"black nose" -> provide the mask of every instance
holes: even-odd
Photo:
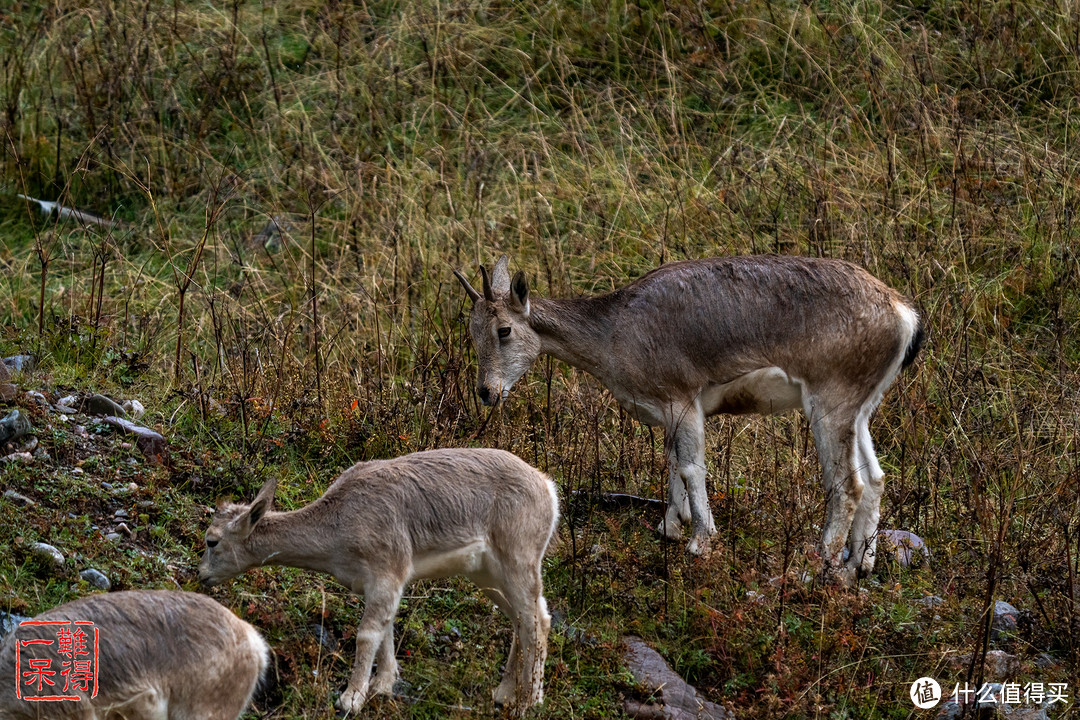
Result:
[[[478,386],[477,391],[482,403],[486,405],[491,405],[490,393],[490,389],[486,386]]]

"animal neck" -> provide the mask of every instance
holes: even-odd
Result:
[[[603,361],[613,327],[611,294],[595,298],[567,299],[551,299],[539,298],[530,300],[529,326],[539,335],[541,342],[541,352],[549,354],[573,366],[596,375]]]
[[[297,510],[286,512],[269,512],[257,523],[247,541],[248,548],[259,561],[258,565],[276,565],[331,572],[331,547],[322,542],[323,534],[319,530],[325,524],[311,517],[310,505]]]

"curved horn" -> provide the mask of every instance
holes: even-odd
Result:
[[[486,270],[482,265],[479,269],[482,276],[483,292],[485,299],[490,302],[495,302],[495,297],[492,288],[490,279]]]
[[[475,290],[463,275],[457,269],[453,269],[453,272],[464,288],[471,300],[475,303],[480,298],[480,294]]]

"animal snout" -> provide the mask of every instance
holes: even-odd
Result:
[[[485,385],[477,385],[477,393],[482,403],[483,404],[489,406],[497,404],[501,396],[498,393],[492,394],[491,389]]]

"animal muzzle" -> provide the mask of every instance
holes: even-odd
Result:
[[[477,385],[477,393],[483,405],[488,406],[493,406],[498,404],[502,396],[502,392],[492,392],[491,388],[485,385]]]

